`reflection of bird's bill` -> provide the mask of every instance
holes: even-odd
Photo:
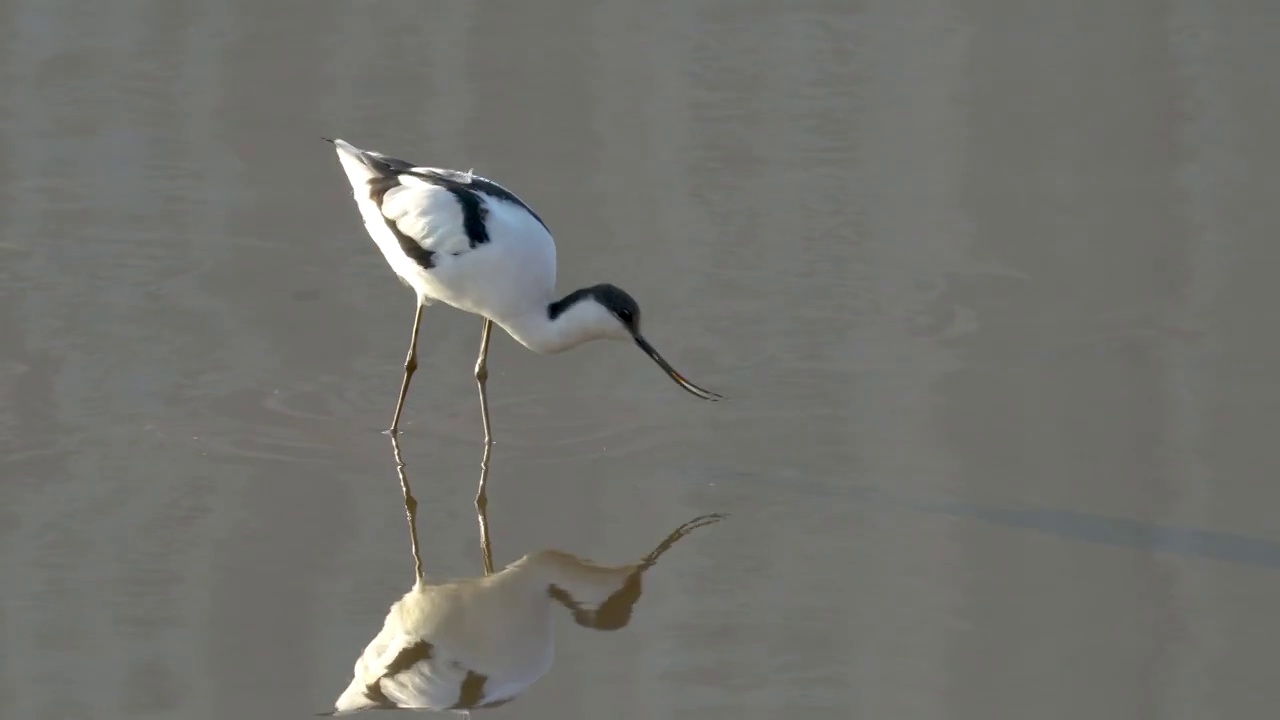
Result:
[[[716,523],[728,517],[728,513],[712,513],[699,516],[687,522],[672,532],[652,551],[639,563],[638,567],[642,572],[653,566],[659,558],[680,540],[696,529]]]
[[[700,398],[713,401],[722,399],[721,395],[704,389],[691,382],[674,369],[643,336],[636,334],[634,338],[637,345],[656,363],[666,372],[671,379],[688,392]]]

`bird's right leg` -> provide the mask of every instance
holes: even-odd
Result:
[[[486,574],[492,574],[493,569],[487,519],[487,482],[492,441],[486,387],[488,375],[487,366],[487,357],[492,325],[492,321],[486,317],[483,322],[481,345],[475,369],[475,376],[479,391],[484,438],[484,446],[481,463],[480,479],[475,502],[481,533],[482,554]]]
[[[405,362],[403,379],[389,434],[398,434],[398,425],[404,402],[409,386],[411,378],[417,367],[417,347],[420,322],[423,311],[423,303],[419,300],[415,313],[410,346]]]

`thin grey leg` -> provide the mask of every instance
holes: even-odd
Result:
[[[423,311],[423,306],[420,301],[415,312],[414,322],[411,337],[411,344],[406,358],[402,383],[389,433],[395,435],[398,431],[398,425],[405,400],[412,376],[417,368],[417,347],[420,322]]]
[[[487,399],[486,384],[488,376],[487,365],[487,357],[492,325],[492,321],[485,317],[483,322],[482,337],[478,358],[475,367],[475,376],[479,391],[484,437],[484,446],[481,463],[481,473],[475,502],[481,533],[482,552],[486,574],[492,574],[493,568],[487,516],[487,483],[492,442],[490,419]]]

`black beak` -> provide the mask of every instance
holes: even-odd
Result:
[[[688,392],[702,399],[714,401],[722,399],[722,396],[699,387],[685,378],[679,373],[639,334],[635,334],[634,338],[637,345],[656,363],[661,367],[671,379]]]

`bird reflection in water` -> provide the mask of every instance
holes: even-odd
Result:
[[[380,709],[447,710],[462,713],[506,704],[533,685],[549,670],[554,658],[553,615],[560,608],[566,609],[578,625],[597,630],[612,631],[626,626],[642,592],[641,577],[673,545],[693,530],[720,521],[724,514],[701,515],[672,531],[656,548],[635,563],[604,567],[560,550],[548,549],[528,554],[492,574],[485,511],[480,509],[485,576],[429,584],[424,578],[414,522],[416,508],[401,461],[396,436],[392,436],[410,528],[417,577],[412,589],[391,606],[381,630],[355,662],[353,678],[326,716]]]

